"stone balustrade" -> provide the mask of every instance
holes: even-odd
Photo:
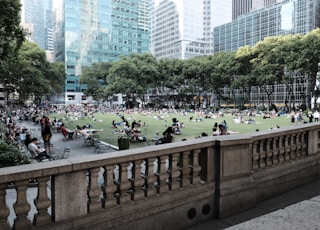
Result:
[[[128,150],[72,159],[67,159],[0,169],[0,229],[121,229],[183,229],[214,217],[219,218],[234,214],[251,208],[261,201],[319,178],[320,172],[319,159],[320,125],[309,124],[290,128],[256,133],[249,135],[236,135],[213,137],[205,137],[200,139]]]

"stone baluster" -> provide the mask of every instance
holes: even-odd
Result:
[[[180,185],[181,179],[181,172],[178,167],[179,161],[181,161],[180,157],[180,153],[174,153],[176,154],[172,154],[171,165],[170,164],[171,170],[171,189],[172,191],[177,190],[181,188],[181,183]]]
[[[119,175],[120,181],[120,192],[121,194],[120,199],[120,203],[123,204],[128,203],[131,199],[132,187],[131,183],[128,178],[128,163],[121,163],[119,173],[121,174]]]
[[[285,161],[289,161],[290,159],[290,149],[291,151],[290,142],[290,137],[291,139],[290,135],[287,135],[285,138],[285,146],[284,144],[285,148],[285,153],[284,157]]]
[[[32,227],[31,221],[29,220],[28,215],[29,210],[30,212],[31,207],[27,200],[26,194],[27,190],[28,180],[24,180],[26,181],[21,181],[15,182],[16,189],[17,193],[17,199],[14,205],[14,209],[16,216],[15,220],[14,221],[14,229],[31,229]]]
[[[182,163],[182,187],[185,188],[190,186],[191,185],[190,174],[191,169],[190,168],[191,159],[190,156],[190,151],[185,151],[187,152],[183,152]]]
[[[116,186],[114,182],[114,166],[112,165],[108,165],[110,166],[106,166],[105,171],[105,206],[106,208],[113,207],[117,205],[117,200],[114,195],[114,194],[116,191]]]
[[[266,166],[269,167],[267,166],[272,166],[272,161],[273,153],[272,149],[273,145],[273,140],[272,138],[268,138],[266,141]]]
[[[273,137],[273,147],[272,145],[273,152],[273,156],[272,161],[273,165],[276,164],[280,163],[279,162],[279,155],[280,141],[279,143],[280,139],[279,137],[275,137],[274,139]]]
[[[9,230],[10,228],[9,223],[8,225],[7,217],[9,216],[10,212],[8,207],[6,203],[6,191],[7,185],[5,184],[0,184],[0,219],[0,223],[1,229],[5,230]]]
[[[159,160],[158,159],[159,165],[159,178],[158,193],[164,193],[169,191],[169,187],[167,182],[168,178],[168,173],[166,169],[166,161],[168,160],[168,156],[161,156]]]
[[[99,185],[98,180],[100,169],[101,171],[100,167],[96,167],[98,168],[93,168],[89,170],[89,181],[88,198],[89,196],[88,203],[88,212],[91,212],[102,209],[102,206],[100,198],[101,194],[101,188]]]
[[[296,134],[292,134],[291,136],[291,140],[290,147],[291,145],[290,154],[290,159],[296,159],[296,152],[297,148],[296,143]]]
[[[253,161],[252,170],[255,171],[259,169],[259,157],[260,149],[258,143],[258,141],[255,141],[253,144],[253,152],[252,159]]]
[[[37,178],[38,184],[38,193],[37,197],[34,202],[38,212],[34,215],[34,225],[38,227],[39,226],[43,226],[49,224],[51,221],[51,217],[48,212],[48,208],[49,208],[51,204],[51,200],[48,197],[48,191],[47,193],[48,186],[48,182],[50,179],[50,177],[39,177],[41,178]]]
[[[280,136],[279,139],[279,163],[283,162],[284,161],[285,149],[285,136]]]
[[[302,136],[304,134],[300,133],[297,133],[296,138],[296,147],[297,145],[296,150],[296,154],[297,158],[300,158],[302,154],[301,152],[302,150],[302,140],[301,142]]]
[[[145,183],[144,180],[141,175],[141,164],[144,162],[141,160],[136,160],[134,163],[133,175],[134,189],[134,195],[133,200],[137,201],[140,200],[144,199],[145,195],[143,188],[145,187]]]
[[[266,167],[266,151],[265,147],[266,149],[265,143],[266,145],[266,140],[260,140],[260,147],[259,162],[259,169],[262,169]]]
[[[147,194],[146,192],[147,197],[152,197],[156,195],[156,188],[154,187],[154,183],[157,182],[157,179],[155,175],[154,174],[154,161],[157,159],[153,158],[149,158],[146,160],[147,172],[146,178],[147,182]]]
[[[307,132],[303,132],[301,135],[301,154],[302,156],[306,156],[308,153],[308,149],[307,145],[308,141],[308,134]]]
[[[197,149],[193,151],[193,157],[192,174],[192,184],[195,185],[200,183],[201,181],[200,175],[201,167],[199,164],[199,155],[201,151],[201,149]]]

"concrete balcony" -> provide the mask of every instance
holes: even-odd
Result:
[[[268,132],[258,132],[251,135],[242,135],[211,137],[163,145],[153,146],[73,159],[55,161],[0,169],[0,222],[2,229],[153,229],[183,229],[214,218],[223,218],[253,208],[260,202],[320,178],[320,126],[313,123],[286,129],[281,129]]]

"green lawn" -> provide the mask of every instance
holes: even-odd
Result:
[[[154,113],[148,115],[144,115],[139,113],[132,113],[130,114],[124,114],[124,117],[129,121],[130,125],[134,119],[137,121],[142,120],[140,121],[146,125],[140,128],[142,132],[144,132],[148,138],[153,138],[157,130],[159,130],[161,135],[164,130],[169,126],[172,125],[172,118],[176,118],[179,122],[183,122],[185,127],[181,129],[181,135],[174,135],[174,141],[180,141],[185,138],[188,139],[193,139],[205,132],[210,136],[212,135],[212,128],[215,122],[220,123],[224,120],[227,122],[228,128],[232,135],[240,135],[242,134],[256,132],[256,129],[263,131],[274,128],[278,125],[281,127],[291,126],[290,118],[286,115],[273,118],[263,119],[262,115],[253,117],[257,124],[245,124],[247,123],[236,124],[233,120],[234,116],[227,114],[223,117],[204,119],[198,122],[195,120],[196,116],[194,113],[189,113],[185,116],[181,114],[163,114],[164,118],[160,121],[153,117],[160,114]],[[115,130],[112,126],[112,120],[121,121],[120,116],[112,113],[102,114],[104,113],[94,113],[94,119],[87,116],[83,118],[76,120],[70,116],[63,120],[67,128],[74,129],[76,125],[82,126],[88,124],[92,125],[94,129],[99,129],[103,128],[103,132],[98,133],[100,140],[108,142],[112,144],[117,145],[118,134],[112,134]],[[130,148],[145,146],[145,143],[131,143]],[[51,114],[50,116],[51,120],[54,116],[59,118],[63,117],[56,114]],[[244,121],[249,119],[248,115],[243,117]],[[192,115],[194,119],[190,121]]]

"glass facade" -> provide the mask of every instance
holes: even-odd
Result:
[[[320,1],[318,0],[289,0],[269,6],[242,16],[230,23],[216,27],[215,27],[213,32],[214,36],[213,40],[214,52],[225,51],[233,51],[245,45],[254,46],[258,41],[262,40],[266,37],[290,34],[305,34],[320,26],[320,7],[319,9]]]
[[[45,50],[53,51],[53,22],[52,1],[54,0],[21,0],[22,8],[21,21],[24,26],[31,32],[29,39],[33,41],[41,48]]]
[[[214,52],[226,51],[227,52],[236,50],[246,45],[253,46],[259,41],[263,40],[265,37],[292,34],[305,34],[320,26],[320,0],[287,0],[252,12],[241,16],[229,23],[214,28]],[[257,87],[251,87],[250,101],[256,105],[268,105],[268,99],[266,95],[271,92],[269,100],[279,106],[284,106],[285,103],[290,101],[289,94],[289,89],[284,85],[280,84],[275,86],[268,86],[264,89]],[[306,76],[297,76],[293,74],[291,77],[293,80],[293,89],[296,104],[305,104],[312,96],[309,89],[310,85]],[[233,92],[226,88],[224,95],[227,98],[234,98],[236,103],[240,103],[244,102],[244,94],[242,89],[238,89]],[[230,101],[225,102],[230,104]]]
[[[160,1],[152,1],[150,13],[151,21],[151,29],[150,52],[159,59],[164,58],[168,58],[187,59],[195,56],[204,55],[212,53],[212,30],[213,18],[211,13],[212,11],[212,1],[208,0],[164,0]]]
[[[76,0],[65,0],[60,6],[63,10],[63,14],[55,17],[62,19],[57,21],[56,29],[57,47],[56,59],[65,62],[67,78],[65,87],[66,93],[65,97],[66,103],[72,104],[79,103],[87,103],[81,92],[86,89],[86,85],[82,85],[79,83],[82,67],[89,66],[93,63],[106,62],[111,62],[119,59],[120,55],[128,55],[131,53],[143,53],[149,51],[149,43],[148,0],[84,0],[80,1]]]

